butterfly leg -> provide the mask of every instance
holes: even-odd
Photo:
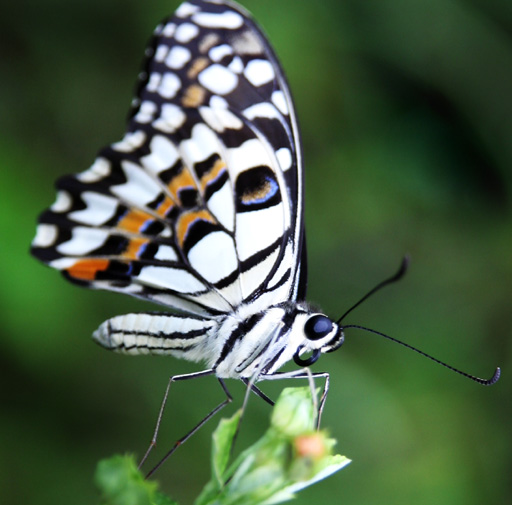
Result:
[[[242,382],[247,386],[249,387],[250,386],[251,391],[271,406],[274,406],[275,402],[268,397],[264,392],[255,385],[251,383],[249,379],[245,378],[241,378]]]
[[[317,410],[316,428],[319,429],[321,421],[321,418],[327,397],[328,391],[329,391],[330,379],[329,373],[323,372],[312,373],[308,368],[304,369],[296,370],[288,372],[277,372],[273,374],[262,375],[257,379],[262,380],[272,380],[295,379],[308,379],[312,392],[313,401]],[[314,389],[314,384],[313,380],[316,378],[322,378],[325,380],[323,390],[318,404],[316,404],[316,395]]]
[[[191,430],[178,440],[168,452],[150,472],[146,475],[146,479],[151,475],[174,453],[177,448],[185,442],[210,419],[225,406],[232,401],[232,397],[222,379],[218,378],[220,384],[226,396],[225,400],[218,405],[211,411],[195,426]],[[154,433],[150,444],[144,456],[139,464],[139,469],[144,464],[153,448],[155,447],[161,422],[168,397],[171,384],[178,381],[202,377],[214,374],[214,370],[206,370],[204,371],[171,377],[168,383],[160,409],[157,420]]]

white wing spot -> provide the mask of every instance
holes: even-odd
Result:
[[[146,86],[146,89],[150,92],[156,92],[160,84],[161,80],[162,77],[160,73],[154,72],[150,75],[148,82]]]
[[[146,169],[153,173],[157,174],[173,166],[179,158],[179,154],[174,144],[164,136],[160,135],[156,135],[151,141],[150,146],[150,154],[147,155],[141,158],[141,162]]]
[[[140,107],[139,110],[135,116],[135,121],[142,123],[149,123],[153,120],[155,112],[157,111],[157,107],[155,103],[147,100],[143,102]]]
[[[187,2],[182,3],[175,12],[175,15],[179,17],[184,18],[189,16],[195,13],[199,10],[199,6],[193,5]]]
[[[246,67],[244,73],[245,77],[255,86],[260,86],[274,79],[275,75],[274,70],[270,62],[266,60],[256,59],[249,62]]]
[[[186,119],[186,115],[182,109],[178,106],[174,104],[162,104],[161,117],[152,124],[155,128],[167,133],[173,133],[179,128],[183,125]]]
[[[278,90],[273,92],[271,97],[272,101],[276,106],[283,114],[288,115],[289,111],[286,98],[283,92],[283,91]]]
[[[165,245],[160,245],[158,248],[157,252],[154,257],[154,259],[162,261],[177,261],[178,257],[176,253],[172,247]]]
[[[203,161],[221,149],[220,143],[218,138],[214,131],[205,124],[199,123],[193,127],[191,138],[180,143],[180,151],[183,159],[186,165],[191,166],[196,163]]]
[[[70,194],[66,191],[61,190],[58,191],[56,200],[50,208],[54,212],[58,213],[67,212],[71,208],[72,204],[72,200]]]
[[[244,67],[242,59],[238,56],[236,56],[233,60],[228,66],[229,69],[233,72],[239,74],[244,70]]]
[[[214,108],[218,108],[227,109],[228,105],[227,101],[223,98],[216,95],[212,95],[212,96],[209,103],[210,107]]]
[[[195,25],[191,23],[182,23],[176,30],[174,36],[177,41],[184,44],[188,43],[197,36],[199,32],[199,28]]]
[[[58,270],[64,270],[73,267],[77,262],[78,261],[72,258],[59,258],[59,259],[49,262],[48,265]]]
[[[201,72],[198,76],[199,83],[213,93],[224,95],[233,91],[238,83],[238,76],[226,68],[218,64],[214,64]]]
[[[244,170],[261,165],[272,166],[271,160],[265,144],[264,144],[258,139],[249,139],[239,146],[239,147],[227,149],[227,153],[226,160],[230,175],[232,180],[236,180],[236,176]]]
[[[138,165],[129,161],[125,160],[121,162],[121,166],[128,182],[118,185],[111,186],[111,192],[115,195],[133,205],[144,206],[155,199],[161,192],[161,188],[157,182]]]
[[[182,46],[174,46],[170,51],[167,57],[165,62],[168,67],[175,69],[181,69],[185,64],[189,62],[192,56],[190,50]]]
[[[214,111],[219,120],[225,128],[234,129],[242,129],[243,123],[241,119],[234,114],[228,109],[218,109]]]
[[[111,174],[111,164],[107,159],[103,158],[97,158],[93,164],[90,168],[80,173],[76,176],[78,180],[84,183],[92,183],[97,182]]]
[[[72,237],[70,240],[59,245],[56,249],[59,253],[64,255],[79,256],[85,255],[93,251],[103,245],[109,236],[109,232],[108,231],[95,228],[83,227],[76,227],[72,229]]]
[[[221,133],[226,129],[241,129],[243,125],[242,121],[228,109],[220,108],[201,107],[200,112],[203,119],[211,128]]]
[[[230,231],[234,231],[234,225],[235,213],[232,192],[232,188],[230,182],[226,181],[222,188],[215,192],[208,201],[208,208],[221,224]]]
[[[218,28],[235,29],[241,27],[243,23],[243,19],[241,15],[232,11],[225,11],[225,12],[218,14],[202,12],[193,15],[192,18],[194,22],[203,27],[210,28]]]
[[[275,152],[282,170],[285,171],[291,168],[292,164],[292,157],[291,152],[289,148],[284,147]]]
[[[218,132],[223,132],[224,128],[222,124],[219,120],[216,113],[209,107],[204,106],[199,108],[200,113],[204,121],[209,127]]]
[[[118,151],[123,152],[131,152],[139,148],[145,142],[146,136],[144,132],[139,130],[134,132],[127,133],[122,140],[116,143],[112,144],[112,147]]]
[[[257,118],[261,118],[272,119],[279,118],[278,112],[275,106],[268,102],[262,102],[254,105],[248,108],[243,111],[243,115],[247,118],[251,120]]]
[[[55,225],[45,224],[38,224],[36,231],[36,235],[32,242],[32,247],[48,247],[54,244],[57,239],[58,235],[58,230]]]
[[[160,44],[157,48],[154,57],[155,61],[160,62],[164,61],[168,53],[169,48],[168,46],[164,44]]]
[[[158,89],[159,94],[167,99],[171,99],[175,97],[177,93],[181,86],[181,82],[179,78],[176,74],[172,73],[167,73],[163,75],[162,80]]]
[[[86,191],[80,195],[82,200],[86,205],[85,209],[74,211],[69,214],[69,218],[80,223],[92,226],[98,226],[104,223],[113,217],[118,207],[118,203],[115,198],[98,193]]]
[[[233,54],[233,48],[227,44],[223,44],[210,49],[210,50],[208,54],[210,58],[213,62],[219,62],[223,58],[232,54]]]
[[[174,34],[176,30],[176,24],[172,23],[167,23],[163,28],[161,32],[162,35],[166,37],[172,37]]]

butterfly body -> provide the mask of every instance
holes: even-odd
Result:
[[[307,353],[317,350],[328,352],[339,346],[343,338],[342,330],[334,322],[329,332],[319,340],[312,340],[306,337],[304,329],[307,320],[315,313],[306,304],[289,302],[257,312],[251,311],[251,305],[241,306],[235,313],[214,319],[166,314],[129,314],[115,317],[102,324],[92,337],[101,345],[108,349],[130,354],[147,354],[170,355],[192,361],[202,361],[221,378],[248,378],[273,374],[299,352]]]

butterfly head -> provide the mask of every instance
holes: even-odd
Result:
[[[308,315],[304,322],[303,329],[304,338],[302,344],[298,347],[296,352],[293,357],[295,363],[300,366],[308,366],[317,361],[321,353],[331,352],[339,348],[344,343],[344,334],[341,326],[334,322],[328,317],[320,313],[314,313]],[[304,359],[302,355],[309,355]]]

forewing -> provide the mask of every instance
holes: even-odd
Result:
[[[65,177],[58,182],[58,199],[42,216],[32,251],[37,257],[63,272],[70,280],[92,287],[121,291],[201,315],[228,312],[245,300],[259,300],[262,305],[296,297],[302,241],[302,174],[297,127],[288,90],[281,69],[264,37],[248,16],[230,3],[197,1],[182,4],[174,17],[158,27],[148,52],[125,139],[101,151],[92,168],[78,175]]]
[[[285,203],[289,217],[283,244],[277,259],[265,257],[266,265],[259,265],[259,271],[247,276],[247,287],[255,285],[255,279],[265,280],[252,294],[252,298],[261,297],[264,290],[268,296],[259,299],[263,307],[268,299],[292,299],[305,297],[306,285],[305,242],[303,231],[303,171],[300,138],[292,100],[282,69],[269,43],[261,31],[244,11],[231,2],[211,2],[191,1],[181,5],[175,16],[157,28],[140,81],[141,93],[132,110],[136,123],[140,118],[151,121],[152,117],[161,116],[166,104],[161,98],[161,89],[168,89],[170,82],[174,83],[172,101],[180,105],[198,107],[218,132],[227,147],[239,148],[238,158],[252,159],[251,145],[240,148],[247,138],[232,126],[232,121],[216,117],[226,108],[234,112],[258,135],[260,147],[270,152],[272,170],[280,175],[279,182],[286,187]],[[228,169],[234,181],[238,175],[236,167],[228,162]],[[257,228],[250,231],[254,241]],[[246,238],[239,237],[237,243]],[[275,273],[276,266],[282,267]],[[258,263],[254,257],[252,264]]]

